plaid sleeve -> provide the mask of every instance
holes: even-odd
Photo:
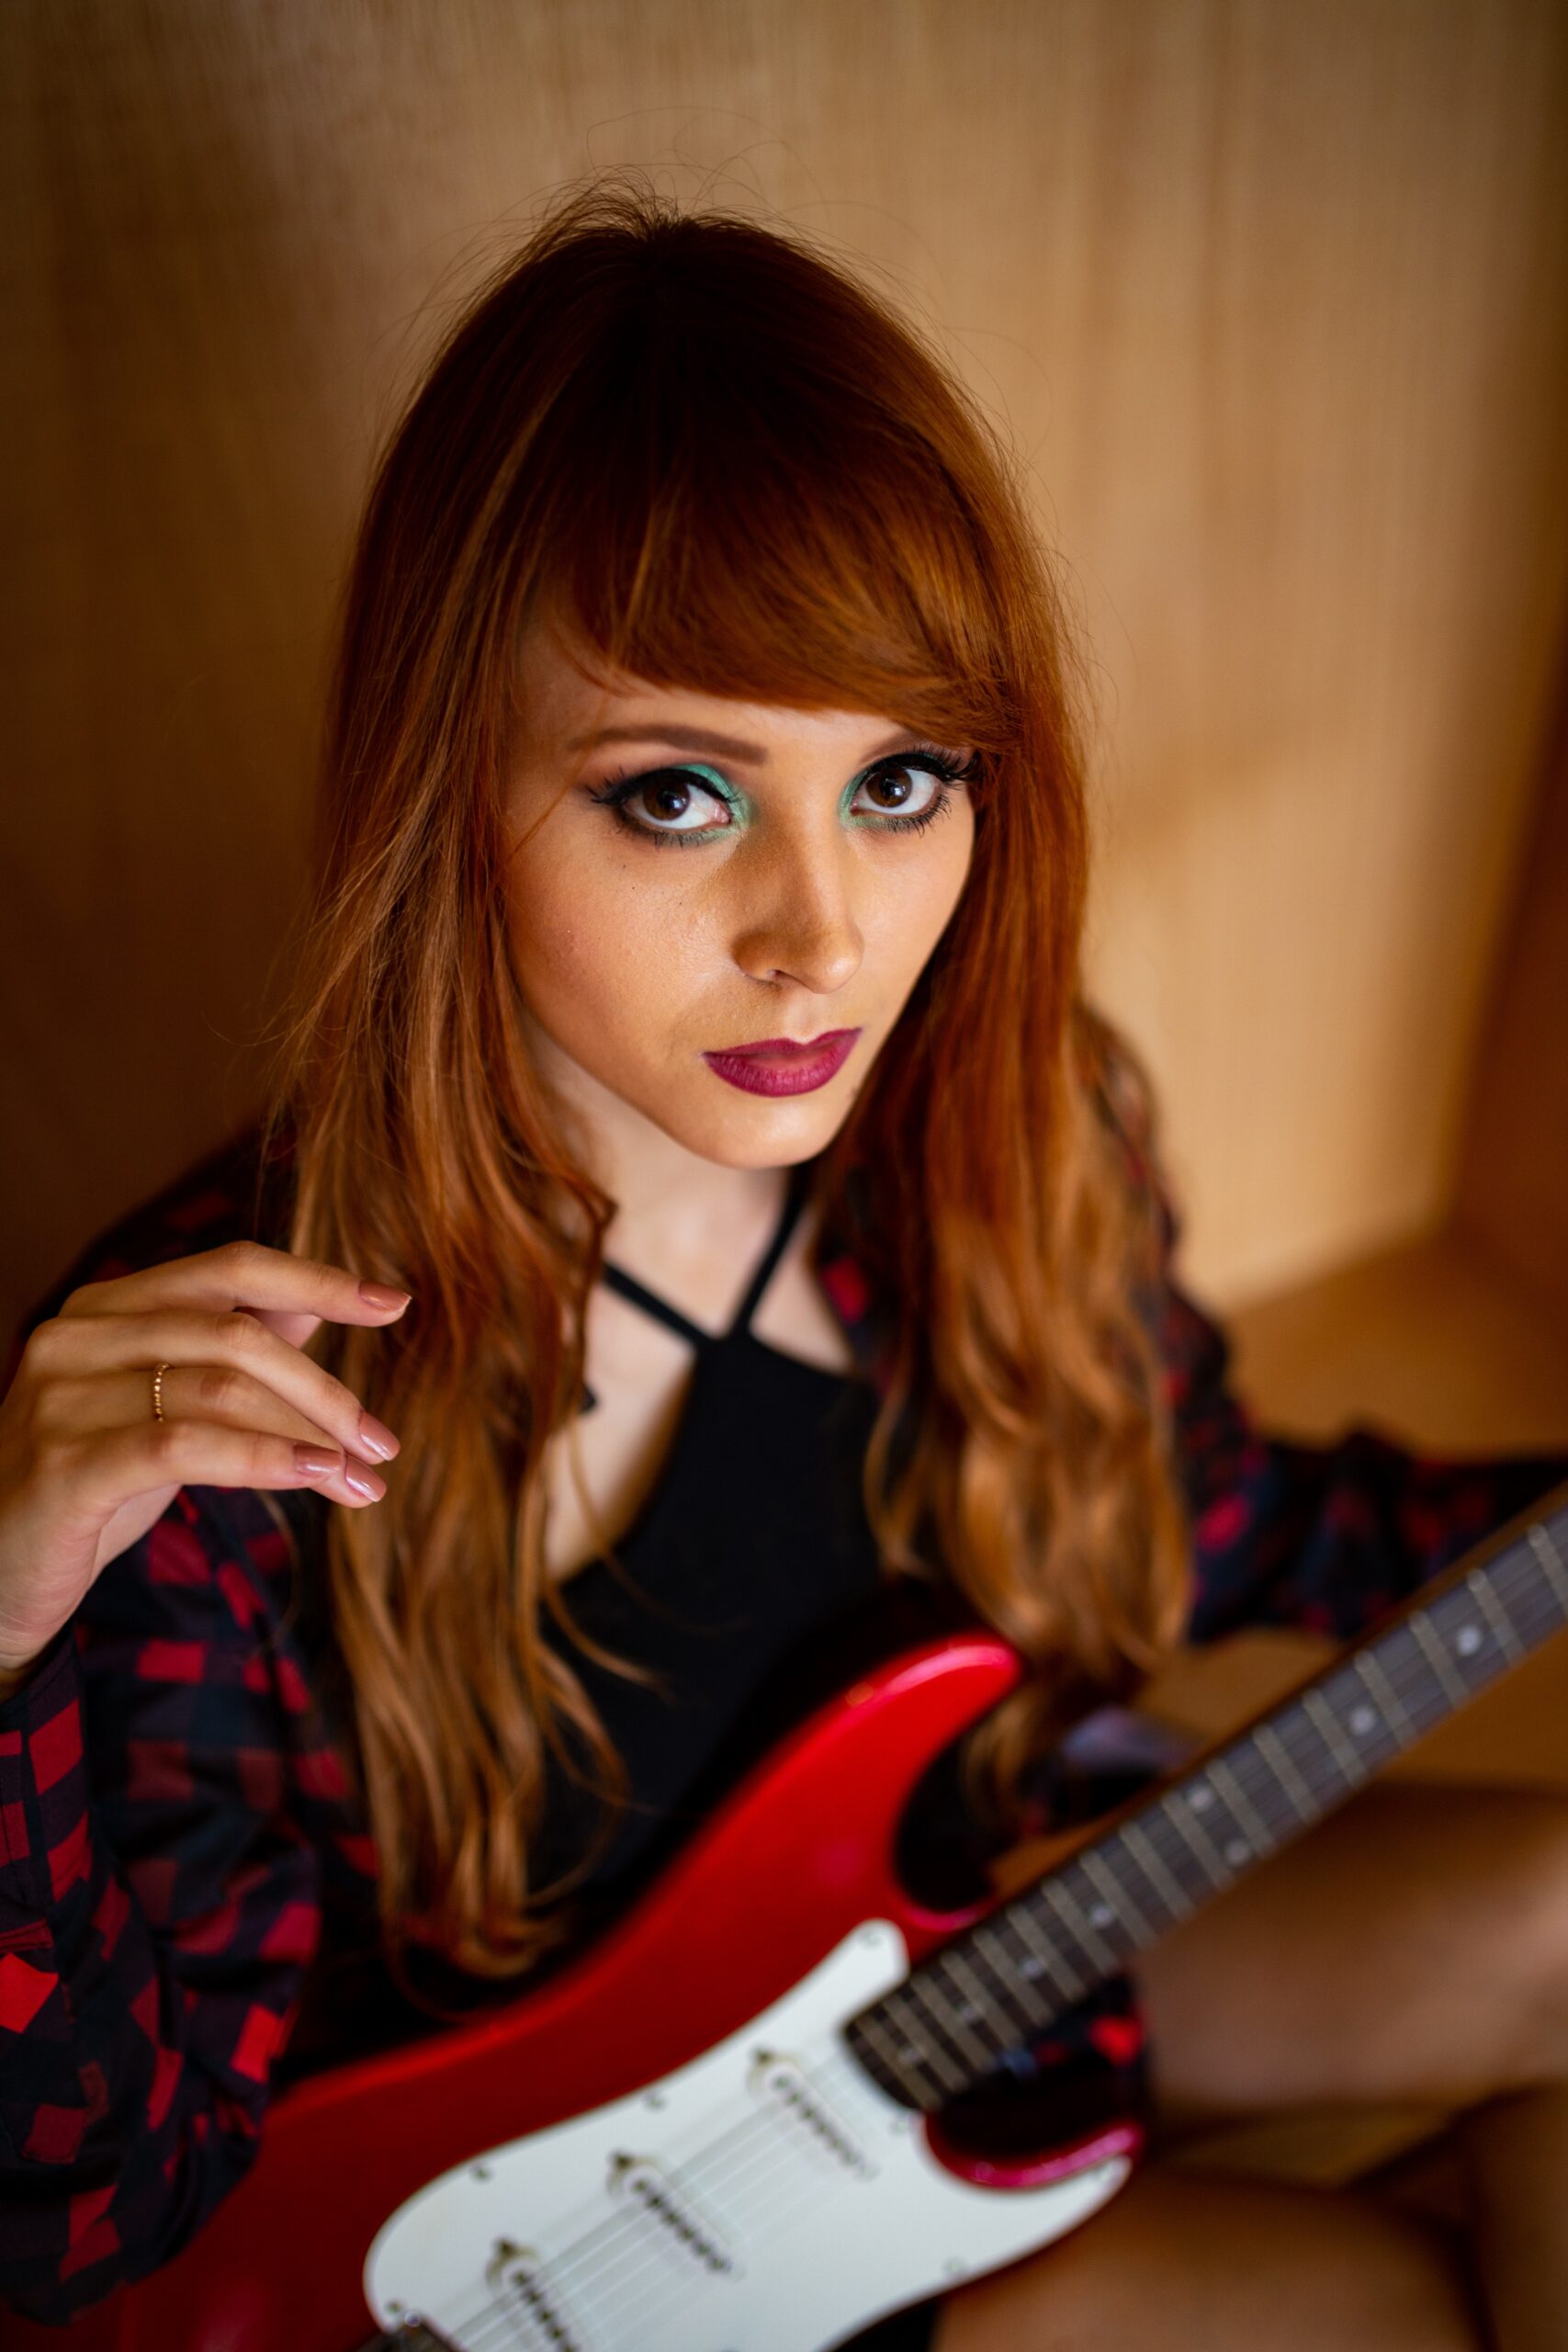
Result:
[[[299,1748],[308,1701],[294,1657],[278,1642],[273,1556],[226,1489],[182,1488],[155,1525],[107,1567],[19,1688],[0,1704],[0,2307],[54,2324],[171,2257],[197,2231],[254,2158],[272,2063],[287,2036],[320,1925],[318,1852],[299,1824]],[[17,1329],[6,1378],[9,1385],[28,1334],[79,1284],[199,1250],[254,1229],[254,1157],[243,1141],[224,1147],[91,1243]]]
[[[320,1926],[317,1856],[286,1803],[288,1691],[253,1626],[258,1603],[246,1565],[196,1491],[182,1491],[149,1533],[105,1569],[76,1615],[0,1711],[0,2298],[24,2315],[53,2324],[166,2260],[191,2237],[254,2158],[273,2059],[287,2037]]]
[[[1568,1477],[1568,1453],[1534,1453],[1464,1458],[1419,1455],[1371,1428],[1357,1425],[1323,1445],[1291,1441],[1264,1430],[1231,1383],[1231,1345],[1222,1328],[1186,1294],[1172,1272],[1181,1228],[1179,1206],[1157,1152],[1151,1095],[1122,1057],[1114,1032],[1097,1029],[1099,1104],[1123,1152],[1129,1180],[1147,1204],[1158,1272],[1143,1303],[1164,1373],[1179,1473],[1191,1526],[1191,1605],[1187,1636],[1200,1644],[1249,1626],[1289,1626],[1349,1640],[1480,1541]]]
[[[1230,1344],[1223,1332],[1174,1283],[1167,1282],[1161,1332],[1181,1476],[1192,1523],[1193,1597],[1188,1638],[1201,1644],[1249,1625],[1285,1625],[1350,1639],[1463,1553],[1568,1477],[1568,1454],[1520,1453],[1490,1457],[1441,1457],[1416,1454],[1370,1427],[1353,1426],[1335,1442],[1312,1445],[1265,1433],[1230,1384]]]

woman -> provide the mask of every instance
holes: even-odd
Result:
[[[1095,1701],[1126,1696],[1176,1644],[1269,1621],[1350,1633],[1558,1480],[1568,1464],[1421,1464],[1364,1431],[1321,1452],[1260,1439],[1224,1386],[1224,1341],[1174,1286],[1146,1091],[1077,989],[1088,844],[1060,619],[1012,466],[936,356],[881,303],[799,241],[604,185],[563,201],[455,329],[383,458],[360,534],[340,633],[304,965],[264,1120],[89,1250],[27,1322],[0,1417],[0,1651],[9,2062],[0,2289],[21,2312],[58,2321],[183,2245],[253,2159],[276,2083],[524,1988],[637,1891],[727,1780],[794,1666],[949,1623],[987,1622],[1024,1653],[1031,1675],[971,1744],[955,1849],[982,1860],[1026,1826],[1051,1737]],[[1568,2336],[1568,2268],[1554,2224],[1568,2168],[1568,1807],[1542,1795],[1371,1792],[1149,1952],[1123,1988],[1127,2030],[1077,2053],[1137,2078],[1157,2132],[1296,2102],[1378,2098],[1473,2108],[1474,2266],[1414,2218],[1359,2199],[1144,2170],[1101,2215],[1043,2255],[871,2330],[886,2346],[1537,2346]]]

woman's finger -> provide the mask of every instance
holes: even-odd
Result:
[[[245,1309],[253,1314],[299,1318],[304,1327],[292,1342],[298,1346],[323,1321],[385,1325],[409,1304],[408,1294],[355,1276],[342,1268],[248,1240],[236,1240],[214,1250],[85,1285],[71,1294],[59,1310],[62,1317],[119,1316],[165,1306],[216,1313]]]
[[[212,1396],[222,1398],[224,1373],[271,1391],[305,1421],[311,1435],[328,1434],[345,1453],[384,1462],[399,1450],[397,1435],[364,1409],[353,1390],[244,1309],[166,1308],[61,1317],[37,1328],[28,1340],[28,1358],[41,1394],[69,1384],[73,1404],[79,1401],[75,1383],[136,1366],[144,1377],[144,1405],[139,1407],[124,1388],[115,1392],[126,1408],[118,1413],[95,1412],[95,1425],[152,1414],[151,1384],[154,1366],[164,1362],[173,1368],[163,1376],[165,1399],[176,1367],[205,1370],[213,1376]],[[212,1418],[243,1420],[244,1413],[221,1409]]]
[[[158,1391],[164,1421],[179,1419],[271,1435],[314,1446],[331,1468],[319,1483],[338,1500],[356,1505],[385,1493],[385,1481],[367,1479],[374,1462],[363,1452],[343,1442],[333,1430],[298,1408],[276,1389],[231,1364],[168,1362]],[[95,1431],[134,1425],[144,1418],[156,1426],[152,1401],[152,1374],[149,1367],[140,1364],[120,1370],[95,1372],[78,1376],[56,1375],[41,1387],[33,1416],[39,1436],[85,1437]]]

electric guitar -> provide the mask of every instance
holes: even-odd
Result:
[[[944,1915],[916,1903],[894,1867],[900,1815],[931,1762],[1018,1681],[1019,1656],[992,1635],[953,1634],[881,1665],[819,1710],[741,1782],[637,1905],[535,1993],[406,2049],[312,2076],[276,2097],[254,2165],[179,2256],[73,2323],[75,2352],[359,2352],[370,2343],[423,2352],[825,2352],[887,2313],[1030,2254],[1090,2216],[1129,2177],[1142,2135],[1127,2113],[1053,2124],[1047,2075],[1027,2105],[1030,2049],[1141,1951],[1358,1792],[1384,1766],[1568,1623],[1568,1485],[1504,1527],[1260,1717],[1094,1826],[1020,1893]],[[7,2346],[59,2345],[61,2334],[16,2320],[0,2331]],[[1015,2093],[1034,2130],[1021,2141]]]

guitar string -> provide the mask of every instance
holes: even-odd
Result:
[[[684,2198],[716,2194],[714,2175],[717,2174],[719,2194],[731,2200],[752,2166],[750,2154],[766,2157],[779,2143],[778,2120],[760,2111],[714,2140],[705,2135],[696,2139],[690,2162],[670,2161],[675,2150],[665,2151],[660,2165]],[[571,2275],[589,2268],[596,2280],[607,2279],[617,2265],[587,2257],[592,2240],[604,2232],[611,2241],[635,2236],[636,2245],[617,2249],[633,2256],[632,2267],[648,2267],[650,2256],[660,2263],[660,2278],[670,2276],[663,2266],[670,2249],[660,2241],[649,2242],[644,2216],[623,2209],[561,2252],[573,2257],[541,2264],[542,2282],[547,2293],[563,2293],[566,2302],[583,2303],[583,2290]],[[433,2312],[439,2325],[460,2327],[464,2352],[485,2352],[485,2329],[513,2316],[503,2297],[495,2297],[479,2305],[461,2319],[446,2320]],[[816,2073],[805,2065],[798,2069],[826,2100],[822,2074],[842,2074],[846,2088],[861,2098],[886,2098],[853,2063],[830,2048],[826,2051]],[[721,2166],[715,2163],[725,2142],[751,2139],[755,2134],[759,2143],[744,2163]],[[837,2185],[839,2176],[809,2176],[805,2182],[808,2189]],[[801,2150],[790,2148],[797,2176]],[[623,2284],[635,2287],[622,2261]],[[689,2294],[690,2276],[679,2284]],[[750,2216],[740,2216],[749,2228]],[[607,2315],[600,2311],[596,2324]]]
[[[711,2115],[694,2119],[685,2132],[655,2158],[682,2195],[693,2199],[709,2193],[716,2177],[728,2188],[738,2185],[751,2169],[750,2155],[778,2147],[779,2120],[760,2109],[713,2138]],[[590,2268],[596,2278],[607,2277],[615,2267],[614,2254],[628,2250],[615,2242],[634,2237],[637,2252],[647,2249],[646,2224],[640,2213],[623,2208],[593,2225],[583,2237],[562,2247],[560,2256],[541,2266],[547,2287],[576,2290],[575,2274]],[[828,2075],[842,2075],[844,2092],[861,2100],[887,2098],[846,2054],[829,2046],[814,2069],[802,2065],[800,2071],[826,2101],[838,2094],[838,2083],[829,2093],[823,2079]],[[466,2314],[463,2326],[483,2320],[491,2305],[483,2302]],[[741,2159],[741,2143],[753,2141],[757,2145]]]
[[[570,2241],[562,2249],[561,2257],[540,2266],[546,2285],[558,2282],[563,2288],[577,2291],[571,2285],[573,2272],[589,2263],[593,2263],[596,2277],[607,2281],[617,2267],[625,2268],[624,2264],[617,2265],[613,2256],[607,2263],[597,2259],[591,2250],[591,2242],[607,2224],[600,2223],[588,2233],[585,2238],[574,2244]],[[1431,1690],[1430,1670],[1426,1668],[1417,1646],[1404,1668],[1391,1658],[1394,1671],[1388,1676],[1395,1699],[1403,1704],[1404,1698],[1414,1697],[1417,1689]],[[1499,1594],[1506,1615],[1511,1619],[1522,1645],[1533,1647],[1549,1632],[1556,1629],[1562,1623],[1561,1613],[1553,1607],[1550,1613],[1554,1622],[1539,1633],[1533,1632],[1515,1613],[1509,1603],[1527,1596],[1519,1595],[1504,1598]],[[1275,1793],[1279,1785],[1278,1775],[1268,1774],[1257,1789],[1243,1791],[1272,1833],[1274,1825],[1266,1819],[1265,1804],[1278,1802]],[[509,2316],[501,2299],[495,2298],[487,2305],[479,2305],[462,2324],[467,2325],[476,2321],[483,2326],[492,2319],[503,2319]],[[840,2071],[858,2089],[866,2077],[865,2073],[852,2059],[841,2058],[835,2053],[830,2060],[836,2071]],[[1389,1757],[1382,1757],[1369,1763],[1369,1778],[1409,1743],[1397,1737],[1391,1725],[1387,1724],[1385,1712],[1380,1708],[1376,1713],[1383,1724],[1387,1736],[1394,1738],[1395,1744]],[[1303,1831],[1333,1807],[1335,1801],[1332,1797],[1312,1822],[1303,1822],[1292,1807],[1287,1807],[1283,1813],[1282,1825],[1288,1831],[1292,1829]],[[1495,1628],[1488,1626],[1482,1645],[1472,1654],[1469,1661],[1472,1668],[1482,1663],[1484,1657],[1486,1642],[1490,1642],[1506,1661],[1506,1654]],[[1521,1545],[1517,1551],[1506,1555],[1495,1571],[1494,1583],[1500,1583],[1502,1571],[1517,1565],[1522,1567],[1533,1565],[1528,1556],[1525,1546]],[[1312,1688],[1317,1689],[1350,1666],[1355,1652],[1335,1662]],[[1015,2020],[1006,2019],[1008,2032],[1014,2046],[1021,2040],[1026,2042],[1030,2034],[1036,2031],[1043,2032],[1049,2029],[1024,2027],[1021,2034]],[[689,2190],[698,2188],[707,2168],[705,2163],[697,2166],[688,2175],[683,2176],[680,2185]],[[631,2212],[615,2218],[621,2228],[612,2231],[612,2236],[618,2235],[627,2229],[637,2230],[638,2217]],[[1415,1642],[1408,1619],[1388,1630],[1390,1639],[1403,1633]],[[1452,1599],[1457,1601],[1466,1591],[1465,1584],[1461,1583],[1438,1598],[1439,1602]],[[1275,1721],[1283,1746],[1283,1730],[1302,1728],[1300,1718],[1296,1723],[1280,1723],[1276,1717],[1268,1717],[1265,1721]],[[999,1912],[989,1915],[979,1925],[993,1929],[1005,1923]],[[767,2126],[773,2120],[764,2112],[747,2120],[747,2126],[739,2127],[743,2131],[752,2124]],[[1145,1821],[1157,1811],[1162,1800],[1155,1797],[1144,1815],[1137,1816],[1141,1823]],[[1374,1635],[1371,1643],[1361,1645],[1361,1654],[1382,1640],[1383,1636]],[[1237,1758],[1237,1763],[1254,1761],[1253,1754],[1249,1752]],[[1477,1695],[1487,1684],[1479,1680],[1471,1695]],[[1280,1713],[1287,1716],[1293,1713],[1288,1700]],[[1413,1679],[1408,1672],[1409,1664],[1421,1669]],[[705,2143],[709,2148],[710,2155],[716,2154],[716,2146]],[[1417,1720],[1414,1713],[1405,1710],[1412,1724]],[[1485,1679],[1489,1682],[1496,1678],[1490,1672]],[[1542,1586],[1536,1587],[1537,1596],[1542,1593]],[[601,2251],[607,2255],[611,2251],[607,2246]],[[1065,1868],[1061,1875],[1072,1866],[1069,1862]],[[767,2145],[774,2144],[770,2135]],[[1434,1726],[1420,1726],[1424,1731]],[[1445,1708],[1444,1714],[1454,1710]],[[940,1952],[932,1958],[941,1959]]]
[[[638,2260],[622,2266],[614,2294],[603,2301],[595,2285],[592,2297],[580,2286],[562,2303],[563,2320],[570,2332],[580,2310],[586,2326],[582,2334],[583,2346],[642,2345],[649,2330],[692,2303],[694,2288],[715,2283],[676,2269],[671,2257],[679,2258],[680,2249],[664,2243],[645,2241],[637,2250]],[[797,2165],[788,2179],[775,2182],[768,2202],[769,2218],[775,2231],[791,2228],[809,2206],[841,2191],[842,2181]],[[494,2332],[476,2334],[463,2352],[494,2352]],[[546,2290],[554,2289],[554,2278],[546,2274]]]

